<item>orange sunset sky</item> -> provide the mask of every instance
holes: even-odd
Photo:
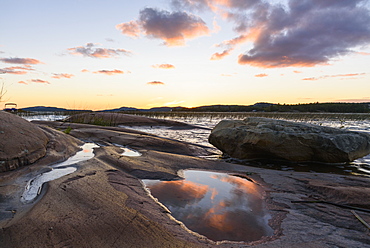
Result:
[[[6,90],[0,108],[7,102],[16,102],[18,107],[43,106],[96,110],[123,107],[148,108],[162,106],[183,106],[187,107],[217,104],[232,104],[247,105],[259,102],[284,103],[335,102],[370,102],[370,2],[366,0],[276,0],[272,1],[254,0],[204,0],[122,1],[72,0],[58,1],[36,0],[2,0],[0,20],[0,83]]]

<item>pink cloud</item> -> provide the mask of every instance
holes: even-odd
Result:
[[[118,24],[116,25],[116,29],[120,30],[122,34],[124,34],[131,37],[139,37],[141,32],[141,29],[139,23],[136,21],[129,21],[131,22]]]
[[[124,72],[120,70],[114,69],[116,70],[101,70],[93,72],[93,73],[98,74],[113,75],[120,74],[124,74]]]
[[[351,79],[355,77],[362,76],[366,75],[366,73],[347,73],[349,74],[344,74],[330,75],[326,75],[318,77],[305,78],[301,80],[308,80],[313,81],[322,79],[331,78],[344,78]]]
[[[153,82],[149,82],[146,84],[151,85],[162,85],[166,84],[160,81],[151,81]]]
[[[53,78],[59,79],[64,78],[70,78],[74,76],[73,74],[61,73],[57,74],[59,73],[53,73],[52,79]]]
[[[305,78],[301,80],[310,81],[314,81],[318,80],[318,78],[312,77],[310,78]]]
[[[258,74],[254,76],[257,77],[261,77],[259,78],[263,77],[267,77],[269,75],[267,74],[263,74],[265,73],[261,74]]]
[[[332,0],[328,1],[310,0],[298,1],[300,0],[278,1],[246,0],[171,0],[172,7],[176,10],[187,11],[210,11],[220,15],[233,24],[233,28],[239,35],[238,37],[249,37],[239,43],[231,43],[227,41],[222,44],[223,51],[213,54],[212,59],[222,59],[235,49],[236,45],[249,41],[250,45],[246,46],[246,51],[238,56],[238,64],[264,68],[303,67],[313,67],[319,65],[327,65],[337,58],[354,53],[355,48],[366,46],[370,43],[370,12],[366,4],[367,0],[348,0],[338,1]],[[364,55],[368,53],[359,53]]]
[[[210,31],[203,20],[201,18],[183,11],[178,11],[172,12],[150,8],[146,8],[139,12],[141,13],[138,20],[116,25],[116,28],[126,35],[133,37],[137,37],[142,34],[150,38],[163,39],[165,46],[184,46],[187,39],[192,39],[204,35],[208,35]]]
[[[364,52],[359,52],[356,54],[364,55],[365,56],[369,56],[370,54],[370,53]]]
[[[215,53],[211,56],[211,60],[218,60],[222,59],[227,56],[230,55],[233,50],[240,44],[242,44],[249,40],[253,39],[251,38],[257,35],[257,32],[252,30],[249,34],[244,34],[230,40],[225,41],[220,44],[216,45],[218,47],[225,47],[225,49],[223,52],[219,53]],[[252,33],[255,32],[256,32],[256,33]]]
[[[342,74],[327,76],[323,76],[326,77],[349,77],[362,76],[367,74],[365,73],[350,73],[348,74]]]
[[[170,64],[157,64],[152,66],[153,68],[162,69],[174,69],[175,67],[174,65]]]
[[[28,73],[28,71],[33,70],[31,66],[29,65],[25,65],[23,66],[19,66],[9,67],[1,69],[0,68],[0,73],[3,74],[8,74],[23,75]]]
[[[72,48],[68,48],[69,53],[73,55],[80,55],[88,57],[97,58],[108,58],[117,57],[121,55],[125,55],[128,56],[132,54],[133,53],[129,51],[124,49],[116,49],[100,48],[96,48],[94,43],[88,43],[84,46],[81,46]]]
[[[29,84],[24,81],[20,81],[17,83],[27,85]]]
[[[9,67],[6,69],[13,70],[35,70],[29,65],[25,65],[23,66],[17,66]]]
[[[26,64],[24,65],[31,64],[43,64],[42,62],[36,59],[28,58],[0,58],[0,62],[1,61],[5,63],[16,64]]]
[[[50,82],[44,80],[38,79],[31,79],[30,81],[34,83],[51,84],[50,83]]]
[[[231,49],[227,49],[220,53],[215,53],[211,56],[211,60],[220,60],[224,58],[226,56],[230,55],[231,50],[232,51]]]
[[[22,75],[27,74],[27,71],[23,71],[11,70],[7,68],[2,68],[4,69],[0,69],[0,74],[7,74]]]

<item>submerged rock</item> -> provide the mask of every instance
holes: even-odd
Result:
[[[291,161],[312,161],[328,163],[333,163],[348,162],[364,156],[370,153],[370,135],[365,133],[355,132],[303,123],[298,123],[272,119],[251,117],[241,121],[229,120],[222,120],[212,131],[209,137],[209,142],[223,152],[232,157],[242,159],[268,158],[279,159],[283,159]]]

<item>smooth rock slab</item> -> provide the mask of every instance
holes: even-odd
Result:
[[[237,120],[224,120],[215,126],[209,137],[209,142],[220,150],[233,158],[246,159],[266,158],[281,159],[292,161],[312,161],[328,163],[335,163],[348,162],[364,156],[370,153],[370,135],[366,133],[355,132],[303,123],[300,123],[264,118],[251,117],[241,121]]]
[[[13,170],[19,167],[33,163],[37,160],[45,156],[49,139],[45,133],[37,126],[18,116],[0,110],[0,172]]]

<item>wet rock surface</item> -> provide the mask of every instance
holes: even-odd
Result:
[[[282,159],[292,161],[311,161],[327,163],[335,163],[348,162],[365,156],[370,153],[370,134],[342,130],[334,128],[318,126],[316,125],[263,118],[251,117],[241,121],[225,120],[216,125],[209,137],[209,142],[231,157],[242,159],[270,158],[275,159]]]
[[[369,247],[370,239],[369,230],[356,219],[350,210],[318,201],[325,201],[370,209],[369,178],[330,174],[278,171],[226,163],[218,160],[212,161],[196,157],[198,151],[189,149],[182,153],[184,146],[176,146],[177,151],[165,149],[174,143],[165,144],[163,150],[159,147],[149,149],[150,140],[144,139],[134,145],[142,156],[135,157],[121,156],[122,149],[112,144],[112,140],[123,146],[135,140],[122,129],[109,129],[80,124],[72,129],[70,134],[84,139],[94,139],[106,145],[94,150],[95,157],[80,164],[76,172],[48,183],[43,192],[43,197],[32,205],[18,205],[9,201],[10,194],[16,196],[18,184],[17,179],[28,173],[30,169],[40,167],[37,163],[19,170],[0,175],[0,189],[12,187],[13,191],[0,191],[0,208],[8,214],[8,218],[0,219],[0,247],[321,247]],[[243,243],[221,242],[217,243],[190,232],[180,223],[170,217],[169,212],[148,195],[139,179],[179,179],[178,171],[184,169],[197,169],[224,172],[243,177],[257,183],[264,191],[264,199],[272,217],[268,223],[274,231],[273,237],[263,237],[258,241]],[[363,219],[370,224],[370,213],[355,210]],[[316,201],[316,203],[293,203],[297,201]],[[160,141],[165,143],[170,141],[164,139]],[[57,125],[51,122],[50,126]]]

